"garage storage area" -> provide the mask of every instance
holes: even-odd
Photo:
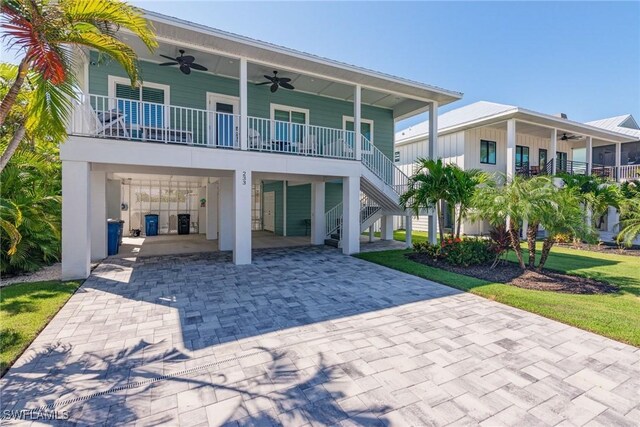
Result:
[[[126,235],[135,235],[139,229],[141,235],[155,235],[153,228],[148,226],[148,222],[154,219],[149,215],[157,215],[157,234],[161,235],[172,234],[196,234],[200,233],[199,208],[206,206],[206,178],[194,177],[168,177],[161,179],[151,179],[147,180],[133,179],[122,179],[122,209],[121,217],[125,222]]]

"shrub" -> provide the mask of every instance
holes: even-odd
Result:
[[[493,258],[492,254],[490,250],[491,244],[489,241],[477,238],[449,238],[444,240],[441,244],[440,256],[453,265],[458,265],[467,266],[472,265],[485,264]]]

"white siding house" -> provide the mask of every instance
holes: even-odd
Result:
[[[624,143],[638,140],[635,128],[621,133],[618,128],[608,128],[601,123],[581,123],[569,120],[565,115],[550,115],[536,112],[515,106],[481,101],[441,114],[438,118],[438,135],[434,155],[449,163],[454,163],[465,169],[480,169],[488,172],[508,176],[521,175],[554,174],[560,172],[575,174],[597,174],[614,178],[628,176],[640,173],[640,165],[631,165],[628,172],[620,161]],[[427,121],[396,133],[395,144],[395,162],[406,174],[410,175],[418,158],[429,157],[429,125]],[[617,161],[610,165],[598,163],[591,154],[600,147],[610,147],[616,152]],[[483,234],[489,231],[488,224],[473,224],[467,220],[461,225],[464,234]],[[427,231],[426,219],[413,217],[413,230]],[[586,161],[574,161],[574,150],[587,150]],[[614,123],[638,126],[629,116],[622,116]],[[608,230],[615,222],[613,216],[606,221]],[[401,227],[405,224],[400,217],[396,225]],[[452,224],[444,224],[447,229]]]

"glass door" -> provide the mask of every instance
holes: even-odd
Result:
[[[239,99],[232,97],[210,93],[208,95],[209,125],[208,124],[209,132],[208,144],[220,147],[233,147],[239,145],[239,123],[236,119],[237,112],[239,109]]]
[[[366,120],[361,120],[361,134],[366,138],[373,144],[373,122]],[[344,130],[353,132],[355,129],[354,121],[351,119],[344,119]],[[354,147],[354,143],[353,139],[355,134],[349,132],[346,137],[346,142],[348,146],[352,148]]]

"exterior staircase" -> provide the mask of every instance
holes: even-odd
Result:
[[[387,157],[370,142],[366,137],[362,136],[362,169],[360,181],[360,232],[366,230],[384,215],[404,215],[405,211],[400,206],[400,196],[407,190],[409,178]],[[325,213],[326,235],[325,244],[341,248],[342,232],[342,219],[343,205],[340,203]]]

